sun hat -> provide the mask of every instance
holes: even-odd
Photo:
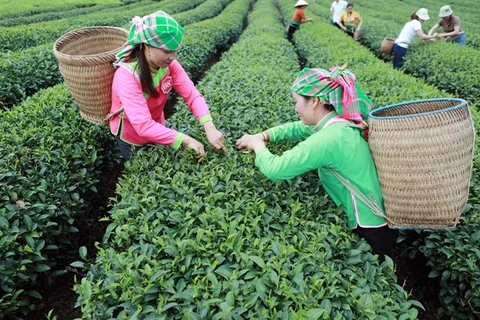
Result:
[[[416,14],[420,19],[425,20],[423,21],[429,20],[428,10],[426,8],[423,8],[419,9],[416,13]]]
[[[444,18],[442,17],[447,17],[453,14],[453,11],[449,5],[445,5],[440,8],[439,17]]]
[[[308,6],[309,4],[304,0],[298,0],[294,7],[303,6]]]
[[[174,51],[180,49],[184,34],[184,28],[177,23],[172,17],[163,11],[158,11],[142,18],[137,16],[132,19],[132,25],[129,32],[128,39],[116,56],[119,59],[129,56],[134,49],[142,44],[147,44],[153,47]]]

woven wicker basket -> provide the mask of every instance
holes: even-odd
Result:
[[[55,56],[59,63],[59,68],[66,84],[79,107],[81,116],[88,121],[95,123],[102,123],[111,108],[111,87],[115,70],[112,64],[115,60],[115,56],[127,39],[128,31],[124,29],[115,27],[85,27],[66,33],[55,42],[53,51]]]
[[[474,128],[467,101],[460,99],[433,99],[402,103],[384,107],[371,111],[369,117],[369,144],[377,169],[384,199],[385,211],[389,226],[395,228],[445,229],[456,225],[465,206],[468,196],[472,167],[474,143]]]

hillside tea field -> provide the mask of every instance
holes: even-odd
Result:
[[[290,88],[297,74],[303,67],[328,69],[346,62],[375,108],[408,101],[453,97],[467,100],[475,128],[479,128],[480,33],[473,0],[451,3],[454,15],[459,16],[467,38],[466,46],[416,39],[410,45],[403,69],[393,70],[392,57],[378,52],[384,37],[396,37],[413,12],[419,9],[417,1],[357,0],[354,8],[364,20],[361,39],[357,42],[331,24],[330,1],[310,1],[305,14],[314,21],[302,25],[289,42],[284,31],[294,13],[295,0],[108,0],[20,1],[0,0],[0,203],[0,319],[450,319],[480,319],[480,163],[476,146],[467,203],[456,227],[445,230],[401,229],[393,254],[380,264],[367,242],[347,229],[347,215],[327,195],[314,171],[290,180],[272,183],[255,166],[255,153],[238,151],[234,142],[245,133],[255,133],[283,123],[298,120]],[[124,161],[108,126],[90,123],[81,117],[78,106],[60,72],[53,50],[54,42],[66,32],[89,26],[113,26],[129,29],[133,16],[143,16],[164,9],[185,28],[185,37],[177,58],[206,100],[217,127],[225,134],[228,153],[216,152],[206,139],[205,132],[173,89],[170,94],[168,126],[195,138],[205,145],[207,157],[200,163],[189,148],[156,147],[137,152],[130,161]],[[431,18],[421,26],[425,34],[438,20],[438,9],[446,4],[437,0],[422,1]],[[268,145],[274,155],[292,148],[293,142]]]

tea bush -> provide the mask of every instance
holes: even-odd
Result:
[[[34,23],[42,22],[70,17],[73,17],[79,15],[86,14],[102,10],[119,7],[122,4],[114,4],[100,5],[91,4],[87,5],[77,5],[69,7],[63,8],[57,8],[52,12],[41,13],[32,15],[28,14],[17,17],[12,18],[12,17],[0,20],[0,27],[10,27],[20,25],[24,25]]]
[[[159,10],[163,10],[170,14],[178,13],[193,8],[203,2],[202,0],[163,0],[161,8],[157,2],[149,1],[143,1],[135,3],[118,8],[113,8],[75,17],[70,17],[62,19],[23,26],[0,28],[0,52],[9,50],[14,51],[51,42],[53,42],[65,33],[72,30],[88,26],[116,26],[121,27],[135,16],[143,16]]]
[[[86,126],[73,106],[73,101],[65,86],[58,86],[45,91],[26,102],[24,106],[5,112],[0,112],[0,149],[2,154],[0,170],[0,277],[0,319],[22,307],[21,312],[25,314],[34,307],[28,302],[28,297],[41,298],[37,291],[24,291],[27,286],[35,283],[39,274],[47,274],[55,265],[55,256],[61,248],[68,244],[69,233],[76,232],[74,221],[86,208],[84,197],[87,192],[96,191],[97,178],[102,168],[114,160],[112,139],[103,128],[95,126]]]
[[[228,45],[228,41],[232,41],[240,35],[244,21],[251,4],[252,0],[238,0],[225,9],[223,14],[204,24],[200,24],[196,29],[193,24],[187,31],[193,35],[198,35],[202,34],[205,39],[204,43],[208,43],[209,46],[204,47],[209,54],[213,54],[216,50],[216,45],[225,47]],[[20,277],[9,269],[5,269],[5,275],[3,279],[9,286],[5,285],[5,295],[0,297],[0,315],[2,315],[2,302],[7,306],[8,302],[16,307],[14,308],[6,307],[5,314],[9,314],[21,307],[27,312],[27,307],[32,308],[33,306],[25,299],[18,301],[24,294],[18,297],[14,296],[16,292],[23,292],[21,288],[26,284],[35,282],[39,273],[43,273],[49,270],[46,266],[50,267],[54,265],[54,259],[46,255],[40,260],[43,267],[38,268],[29,260],[36,261],[30,257],[26,258],[21,261],[13,260],[9,262],[12,268],[21,264],[21,269],[26,268],[22,265],[31,266],[27,271],[28,279],[21,273]],[[41,103],[43,109],[51,108],[55,110],[62,108],[68,109],[69,115],[74,118],[65,119],[59,122],[66,126],[73,121],[80,123],[76,126],[85,124],[85,122],[80,120],[71,97],[64,86],[59,86],[57,90],[47,94],[43,94],[38,97],[34,96],[31,101],[27,101],[24,106],[15,108],[11,111],[5,113],[5,121],[10,122],[15,117],[29,120],[28,109]],[[200,57],[195,57],[191,51],[189,58],[194,60],[196,64],[189,64],[187,59],[185,67],[187,71],[196,72],[202,73],[207,63],[208,55],[196,50],[196,54],[200,54]],[[32,216],[27,222],[20,221],[20,228],[26,228],[22,225],[28,223],[28,228],[32,225],[37,226],[42,226],[51,219],[51,215],[41,215],[40,217],[36,216]],[[55,151],[60,158],[68,159],[75,154],[72,150],[69,156],[62,153],[72,148],[75,150],[69,143],[76,143],[75,140],[64,140],[60,143],[64,144],[64,149]],[[60,171],[58,183],[65,183],[66,190],[70,191],[74,191],[64,179],[75,179],[75,173],[70,177],[61,172],[61,167],[54,169],[55,172]],[[23,179],[17,180],[12,178],[8,182],[12,190],[23,189],[30,190],[25,186],[23,186]],[[10,243],[12,237],[7,237],[5,233],[5,238],[0,234],[0,239],[5,246],[6,254],[10,255],[18,249],[18,245],[7,250],[7,243]],[[42,233],[38,233],[35,238],[42,243],[49,242],[51,230],[48,230]],[[103,134],[102,139],[112,142],[112,138],[105,127],[95,127]],[[96,147],[93,143],[90,147],[94,150],[96,149],[107,155],[117,149],[114,142],[109,147],[109,151],[105,153],[101,147]],[[98,171],[94,171],[92,175],[84,176],[84,184],[94,184],[97,182],[94,178]],[[71,214],[63,216],[59,214],[59,220],[63,219],[68,220],[70,224],[73,224],[75,216]],[[59,126],[52,126],[51,130],[55,130],[68,136],[72,132],[57,128]],[[33,127],[38,126],[37,131],[50,135],[50,131],[44,131],[42,127],[36,122],[31,124]],[[192,40],[199,41],[196,37],[193,38],[185,37],[185,48],[189,48],[189,44]],[[46,113],[42,119],[43,123],[55,122],[58,120],[48,120],[49,113]],[[90,140],[94,141],[100,137],[83,137],[84,144]],[[197,29],[201,30],[205,27],[209,27],[210,33],[198,32]],[[46,138],[37,133],[40,145]],[[211,41],[211,36],[215,39],[225,38],[224,42]],[[7,136],[3,139],[16,139],[17,135]],[[6,224],[14,217],[12,216],[6,216]],[[48,185],[49,191],[54,192],[54,186]],[[59,227],[56,224],[48,224],[49,228]],[[38,215],[46,208],[38,207]],[[49,149],[48,142],[45,143],[46,153]],[[33,297],[38,297],[38,293],[32,292]],[[182,56],[179,54],[179,60],[183,64]],[[72,130],[81,130],[74,126]],[[62,116],[62,113],[57,113],[58,117]],[[25,158],[26,166],[29,159]],[[18,281],[18,276],[24,281]],[[14,234],[16,229],[10,230]],[[19,123],[17,121],[17,125],[23,124],[23,122]],[[113,157],[107,156],[107,158],[113,159]],[[95,161],[99,161],[104,157],[100,158]],[[54,99],[50,97],[57,95]],[[50,246],[49,250],[55,247]],[[77,172],[73,168],[72,172]],[[64,233],[61,237],[66,237]],[[39,247],[39,251],[44,247]]]
[[[89,273],[76,288],[80,295],[78,302],[85,318],[202,319],[277,319],[359,318],[416,319],[418,302],[409,301],[406,293],[396,282],[391,263],[378,264],[365,241],[345,229],[344,217],[324,195],[314,172],[292,180],[279,183],[268,181],[254,166],[254,154],[237,152],[230,145],[228,155],[214,152],[208,146],[208,159],[198,165],[189,149],[175,150],[161,147],[137,153],[126,165],[126,170],[116,190],[121,197],[114,205],[110,224],[95,262],[89,264]],[[295,52],[286,39],[273,3],[267,0],[259,0],[249,17],[248,26],[238,41],[207,74],[198,86],[208,101],[218,127],[226,132],[229,140],[233,141],[246,131],[251,132],[271,124],[287,121],[293,117],[293,105],[289,88],[298,70]],[[184,107],[169,119],[172,126],[199,138],[203,133]],[[276,145],[271,149],[279,153],[287,145]]]
[[[84,0],[80,1],[74,0],[26,0],[13,3],[9,1],[8,6],[4,6],[0,15],[0,20],[39,15],[53,12],[73,10],[75,8],[80,8],[89,7],[95,5],[106,5],[118,3],[118,0]]]
[[[13,52],[8,52],[1,55],[0,70],[0,108],[8,109],[15,105],[20,104],[24,98],[33,94],[41,89],[50,87],[63,81],[58,69],[58,63],[52,51],[53,43]],[[196,65],[203,65],[208,57],[227,46],[228,42],[238,37],[243,25],[236,26],[236,32],[232,31],[229,26],[236,23],[225,20],[221,22],[217,19],[204,26],[209,28],[212,39],[209,44],[203,42],[201,49],[194,52],[183,50],[191,53],[183,60],[197,58],[192,65],[184,66],[190,74],[197,72],[198,77],[203,70]],[[220,12],[223,6],[232,0],[212,0],[201,5],[194,9],[186,11],[190,15],[188,19],[181,13],[173,14],[173,18],[183,20],[183,26],[206,19]],[[204,32],[193,27],[187,29],[187,34],[184,42],[188,49],[190,43],[197,44],[198,37],[195,33]],[[180,57],[185,55],[180,52]],[[213,4],[218,1],[218,5]],[[168,9],[168,5],[163,6]],[[218,24],[220,22],[226,25]]]
[[[479,204],[478,173],[480,167],[478,161],[479,142],[478,138],[480,122],[476,105],[470,105],[477,132],[474,163],[471,185],[472,185],[467,206],[471,210],[465,213],[457,227],[451,231],[432,231],[419,233],[413,246],[411,254],[418,254],[419,250],[427,259],[427,263],[432,269],[431,277],[438,277],[442,288],[439,301],[445,305],[439,312],[444,315],[455,316],[459,318],[474,319],[473,311],[478,312],[480,295],[477,289],[476,280],[480,271],[478,267],[478,241],[477,232],[480,228],[478,221]],[[360,84],[372,98],[375,107],[407,101],[444,97],[451,97],[451,94],[441,91],[399,71],[393,70],[391,66],[379,61],[372,53],[365,49],[342,32],[336,32],[335,28],[310,12],[310,16],[314,18],[315,24],[309,24],[302,26],[301,30],[293,35],[301,59],[310,67],[321,67],[326,68],[336,64],[340,65],[349,61],[349,68],[356,74]],[[290,9],[289,1],[281,1],[281,8],[285,13],[283,18],[287,21]]]
[[[225,7],[234,0],[207,0],[198,6],[192,9],[178,13],[174,17],[179,24],[183,26],[201,21],[206,19],[213,18],[220,14]]]
[[[48,44],[26,49],[21,52],[9,52],[1,55],[0,68],[0,109],[9,109],[15,105],[19,104],[26,97],[32,95],[41,89],[50,87],[60,83],[63,79],[58,70],[58,65],[52,50],[52,44]]]
[[[249,8],[250,8],[254,0],[236,0],[228,5],[222,13],[214,18],[205,20],[185,27],[185,44],[179,54],[178,59],[182,64],[192,78],[199,79],[203,73],[204,69],[196,67],[199,65],[204,65],[214,54],[227,48],[236,41],[242,32]]]

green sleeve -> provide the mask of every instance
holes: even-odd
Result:
[[[335,157],[329,144],[332,141],[324,134],[318,132],[297,145],[292,149],[285,152],[280,156],[273,155],[267,148],[259,150],[256,155],[255,164],[266,177],[274,181],[286,180],[291,179],[308,171],[325,166],[331,166]]]
[[[308,126],[302,123],[302,121],[298,121],[294,122],[288,123],[281,125],[268,129],[267,131],[269,135],[269,140],[273,142],[284,141],[297,141],[304,140],[313,134],[313,126]]]

